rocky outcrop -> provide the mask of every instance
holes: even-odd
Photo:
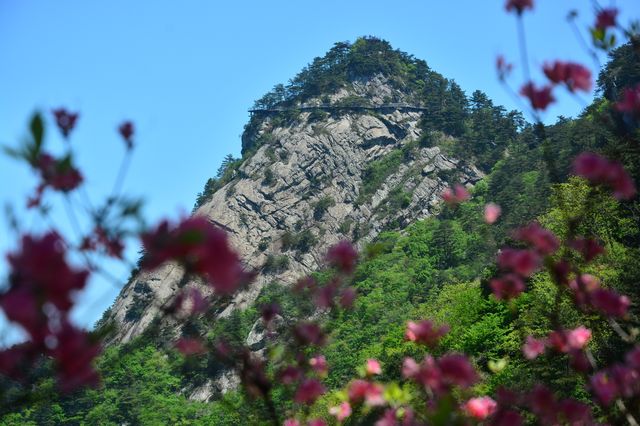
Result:
[[[476,168],[446,154],[437,146],[419,147],[421,112],[368,112],[344,111],[337,115],[323,114],[319,119],[312,111],[302,113],[285,123],[265,113],[252,137],[261,139],[262,144],[237,170],[236,176],[195,212],[226,230],[234,247],[238,250],[247,266],[259,272],[256,279],[249,287],[229,298],[215,300],[216,317],[226,317],[235,309],[243,309],[252,303],[266,284],[273,281],[290,284],[321,266],[326,248],[346,237],[362,245],[387,228],[401,228],[416,220],[432,215],[438,211],[441,191],[455,182],[471,185],[482,177]],[[112,308],[111,317],[119,326],[114,342],[126,342],[142,332],[159,313],[160,307],[170,301],[180,286],[200,284],[183,282],[182,272],[178,266],[169,263],[154,271],[137,274],[126,286]],[[365,96],[373,106],[390,100],[403,101],[403,94],[387,85],[383,76],[366,81],[355,82],[350,90],[342,89],[331,96],[332,103],[351,95]],[[252,330],[251,343],[260,347],[259,330]],[[166,324],[177,331],[180,323]],[[140,282],[144,282],[145,294],[140,293]],[[436,140],[445,135],[434,135]]]

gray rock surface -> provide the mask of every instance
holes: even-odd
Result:
[[[249,287],[226,299],[215,299],[217,317],[226,317],[235,309],[244,309],[252,303],[266,284],[275,280],[288,285],[321,266],[328,247],[345,238],[354,240],[361,246],[389,227],[401,227],[438,212],[441,192],[456,181],[470,186],[483,176],[477,169],[443,153],[438,146],[423,148],[416,146],[371,194],[356,201],[363,188],[363,173],[370,164],[419,139],[421,134],[419,123],[423,113],[393,111],[386,114],[354,112],[329,116],[321,121],[311,121],[309,112],[301,113],[296,121],[287,125],[275,125],[272,116],[263,117],[256,137],[268,135],[267,142],[242,164],[235,178],[215,193],[212,198],[196,211],[227,231],[231,242],[249,268],[258,270],[257,278]],[[119,327],[113,343],[123,343],[140,334],[160,312],[160,306],[170,302],[179,288],[183,273],[178,265],[167,264],[152,272],[139,273],[124,288],[112,308],[110,316]],[[354,93],[369,98],[372,104],[381,104],[384,100],[403,101],[402,94],[384,83],[384,78],[378,77],[365,82],[355,82],[351,90],[342,89],[332,96],[333,101]],[[291,249],[283,252],[282,237],[287,233],[295,234],[308,229],[317,239],[305,254]],[[289,257],[289,267],[283,271],[266,271],[263,267],[269,254]],[[223,390],[238,383],[236,379],[227,374],[218,379],[215,387]],[[400,187],[405,197],[401,207],[388,208],[390,198]],[[259,348],[261,336],[258,330],[252,330],[246,342]],[[144,298],[135,291],[136,283],[145,281],[151,290]],[[133,321],[126,315],[135,303],[144,304],[139,315]],[[322,199],[332,200],[325,212],[318,212],[315,205]],[[165,323],[177,337],[180,327],[179,320]],[[204,390],[193,396],[198,399],[211,397]],[[273,172],[272,184],[265,180],[266,170]],[[187,284],[199,286],[211,294],[207,287],[195,282]],[[265,250],[258,249],[259,241],[267,245]]]

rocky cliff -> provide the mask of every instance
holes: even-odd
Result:
[[[314,111],[301,112],[291,123],[277,124],[269,113],[263,113],[255,136],[265,142],[241,164],[233,179],[213,194],[212,198],[195,212],[226,230],[248,267],[260,271],[253,285],[228,300],[218,301],[218,316],[227,316],[232,309],[242,309],[252,302],[266,283],[273,281],[289,284],[320,266],[327,248],[341,239],[350,238],[361,244],[372,239],[383,229],[401,227],[437,212],[442,190],[455,182],[471,185],[483,175],[475,168],[445,154],[438,146],[420,147],[417,142],[421,136],[420,121],[424,112],[404,112],[391,107],[362,111],[342,109],[336,114],[325,113],[319,118],[314,117]],[[140,273],[129,282],[114,305],[111,314],[118,324],[117,342],[126,342],[142,332],[159,312],[159,307],[176,294],[182,274],[178,266],[169,264],[149,273]],[[374,107],[391,96],[402,99],[402,93],[389,86],[381,75],[367,81],[355,83],[350,91],[343,89],[332,95],[332,103],[354,94],[368,99]],[[367,172],[378,166],[384,176],[368,176]],[[141,298],[145,306],[135,315],[127,314],[132,309],[140,309]]]
[[[255,111],[242,139],[252,150],[227,174],[228,178],[195,212],[227,231],[233,245],[241,255],[248,268],[258,271],[256,279],[249,287],[231,297],[219,298],[198,282],[184,283],[179,265],[167,264],[154,271],[135,274],[123,289],[108,315],[118,327],[112,343],[125,343],[143,332],[160,313],[160,306],[170,302],[182,286],[198,286],[213,299],[213,318],[227,317],[234,309],[244,309],[256,299],[265,285],[274,281],[287,285],[322,266],[326,248],[342,239],[349,239],[361,246],[386,229],[400,229],[412,222],[439,212],[443,189],[457,182],[471,186],[483,176],[471,163],[444,153],[441,146],[449,146],[456,141],[442,131],[424,130],[431,111],[405,107],[409,105],[417,106],[415,93],[403,88],[382,73],[352,79],[332,92],[272,109]],[[169,335],[177,336],[182,326],[178,321],[162,320],[161,325]],[[259,348],[260,333],[252,330],[247,342]],[[223,375],[218,386],[224,388],[232,385],[233,379]],[[326,105],[340,105],[334,110]]]

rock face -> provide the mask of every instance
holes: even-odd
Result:
[[[482,177],[477,169],[445,154],[435,143],[430,147],[419,147],[421,112],[343,110],[337,114],[302,112],[285,124],[268,113],[257,118],[257,130],[250,137],[259,138],[262,143],[254,154],[244,160],[233,178],[196,211],[227,231],[231,241],[249,267],[259,272],[254,282],[246,289],[229,298],[215,300],[217,317],[226,317],[235,309],[243,309],[253,302],[267,282],[278,281],[286,285],[322,266],[327,247],[345,238],[356,241],[360,245],[373,239],[382,231],[389,228],[399,228],[438,212],[441,192],[456,181],[470,186]],[[159,313],[159,307],[171,300],[182,283],[182,272],[177,265],[168,264],[152,272],[140,273],[129,282],[113,306],[110,315],[119,327],[114,343],[126,342],[141,333]],[[403,94],[387,84],[383,77],[377,76],[367,81],[354,82],[351,89],[341,89],[330,97],[333,103],[353,94],[367,99],[371,105],[381,105],[385,99],[403,100]],[[252,330],[247,342],[260,348],[259,330]],[[181,324],[166,324],[177,333]],[[438,133],[432,139],[443,140],[447,137]]]

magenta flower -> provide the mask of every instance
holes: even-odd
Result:
[[[338,406],[331,407],[329,410],[330,414],[336,417],[336,419],[340,422],[344,421],[347,418],[352,414],[352,409],[350,403],[345,401]]]
[[[500,206],[494,203],[487,203],[484,208],[484,219],[487,224],[491,224],[495,223],[500,216],[502,211]]]
[[[381,366],[378,360],[374,359],[368,359],[366,362],[366,374],[370,376],[383,374],[382,373],[382,371]]]
[[[528,243],[541,255],[548,255],[554,253],[559,248],[560,243],[557,237],[550,231],[542,227],[536,222],[532,222],[526,226],[518,229],[513,234],[513,236],[516,240]]]
[[[441,337],[445,335],[449,330],[448,326],[441,326],[437,327],[429,320],[422,320],[418,322],[410,321],[407,324],[407,328],[404,336],[409,340],[418,343],[424,344],[430,346],[435,346]]]
[[[588,93],[591,89],[592,83],[590,70],[580,64],[571,62],[556,61],[551,64],[544,64],[543,70],[548,79],[555,84],[565,84],[570,92],[574,92],[576,90],[581,90]]]
[[[466,413],[470,416],[476,419],[480,420],[484,420],[495,412],[497,408],[497,404],[495,400],[487,396],[483,396],[470,399],[465,403],[463,407]]]
[[[326,390],[324,386],[316,379],[305,379],[299,386],[296,392],[294,397],[294,401],[298,403],[310,405],[314,403]]]
[[[515,10],[519,16],[521,15],[525,9],[533,10],[533,0],[507,0],[505,7],[508,12]]]
[[[520,94],[528,98],[533,109],[536,110],[545,110],[550,104],[556,101],[552,94],[552,86],[545,86],[541,88],[536,88],[532,82],[530,82],[521,87]]]
[[[127,149],[133,149],[133,144],[134,126],[131,121],[125,121],[118,127],[118,131],[121,136],[125,142]]]
[[[212,224],[204,217],[195,216],[183,220],[175,225],[171,225],[166,221],[161,222],[155,230],[142,234],[141,238],[146,252],[142,268],[152,269],[169,260],[179,261],[189,271],[205,277],[216,291],[222,294],[231,294],[250,279],[250,275],[244,271],[239,256],[230,246],[226,233]]]
[[[353,272],[355,268],[358,256],[357,250],[355,248],[349,241],[344,240],[329,248],[327,255],[328,262],[342,272],[348,274]]]
[[[615,161],[611,161],[597,154],[591,153],[582,153],[574,160],[573,167],[573,172],[577,175],[589,180],[592,184],[601,184],[609,186],[613,191],[614,197],[620,200],[626,200],[634,197],[636,193],[635,184],[631,178],[620,163]]]
[[[324,355],[320,355],[313,357],[309,360],[309,364],[314,371],[318,374],[322,376],[326,375],[328,371],[328,365],[326,359]]]
[[[185,356],[197,355],[206,352],[206,349],[200,339],[183,337],[178,340],[175,344],[175,348]]]
[[[68,111],[64,108],[59,108],[52,111],[54,116],[56,120],[56,124],[65,138],[67,138],[75,126],[76,122],[78,118],[78,113],[72,113]]]
[[[640,83],[633,88],[625,88],[622,96],[622,100],[616,103],[615,107],[618,111],[626,113],[631,115],[636,116],[640,115]]]
[[[527,336],[526,341],[522,348],[523,354],[528,360],[532,360],[536,358],[540,355],[545,352],[545,340],[541,339],[537,339],[531,336]]]
[[[447,188],[443,191],[442,196],[444,202],[450,206],[454,206],[468,200],[471,197],[468,191],[462,184],[457,184],[452,188]]]
[[[616,20],[618,13],[618,9],[614,8],[604,8],[599,11],[596,17],[595,28],[601,30],[605,30],[610,27],[616,27]]]
[[[504,57],[505,56],[499,55],[496,59],[496,67],[498,74],[499,80],[503,81],[509,76],[513,68],[513,66],[511,63],[507,63]]]
[[[499,253],[497,261],[500,268],[512,271],[523,277],[528,277],[530,276],[539,269],[542,260],[536,252],[529,250],[506,248]]]

